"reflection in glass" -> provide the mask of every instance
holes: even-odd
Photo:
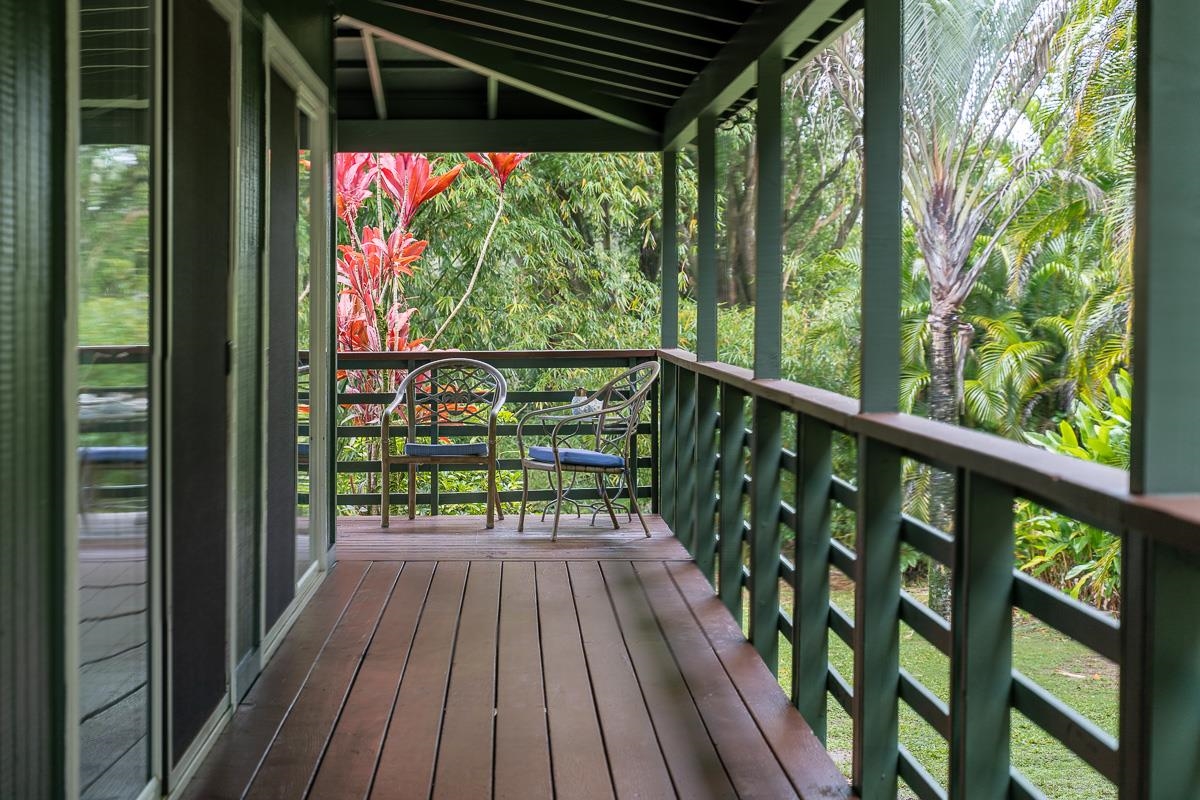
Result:
[[[311,296],[310,267],[311,250],[310,243],[311,197],[310,191],[311,160],[310,126],[308,117],[301,111],[298,115],[299,151],[298,157],[297,284],[299,293],[297,299],[297,328],[296,332],[298,373],[297,390],[297,444],[298,464],[297,487],[298,492],[296,534],[296,580],[298,584],[313,561],[313,552],[308,498],[310,490],[309,473],[310,454],[308,353],[311,346],[310,317]]]
[[[82,0],[80,10],[80,146],[78,154],[78,454],[78,550],[80,795],[87,800],[137,798],[149,776],[149,581],[147,535],[149,496],[149,443],[151,271],[151,175],[152,9],[147,2],[110,3]]]

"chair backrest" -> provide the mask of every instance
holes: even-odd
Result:
[[[413,439],[415,424],[434,422],[453,425],[472,424],[493,425],[498,412],[506,402],[507,384],[501,373],[493,366],[481,361],[465,358],[448,358],[430,362],[409,372],[401,383],[391,404],[387,408],[384,414],[391,414],[400,404],[405,404],[409,438]]]
[[[656,361],[647,361],[625,371],[599,389],[594,396],[602,405],[596,424],[596,449],[626,454],[655,380],[659,376],[660,364]]]

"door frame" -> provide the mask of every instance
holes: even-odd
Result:
[[[309,446],[309,508],[313,562],[297,584],[294,598],[272,626],[266,626],[267,510],[265,503],[260,516],[258,609],[261,665],[268,661],[325,576],[329,566],[329,530],[331,523],[328,491],[331,468],[329,449],[331,358],[325,329],[332,317],[329,284],[328,238],[330,229],[331,143],[327,87],[268,13],[263,20],[264,118],[264,141],[270,143],[270,98],[272,70],[285,80],[296,93],[297,109],[310,117],[310,241]],[[263,237],[261,315],[263,331],[269,327],[270,235],[267,229]],[[261,341],[261,420],[262,453],[267,453],[267,365],[269,357],[269,336]],[[264,226],[269,225],[271,192],[271,154],[268,145],[265,163]],[[268,458],[262,458],[260,481],[264,488],[267,484]]]

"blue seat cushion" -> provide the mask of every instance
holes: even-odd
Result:
[[[309,443],[299,443],[297,451],[298,453],[298,457],[302,459],[308,459],[310,452],[310,447]]]
[[[558,452],[560,463],[566,465],[585,466],[607,468],[624,468],[625,460],[620,456],[598,452],[593,450],[569,448],[560,448]],[[529,451],[529,456],[532,460],[550,463],[554,463],[554,452],[551,447],[543,446],[530,446]]]
[[[78,453],[82,462],[92,464],[143,464],[147,461],[148,448],[144,446],[86,446],[78,448]]]
[[[488,451],[487,442],[453,444],[436,444],[407,442],[404,451],[406,456],[436,457],[459,456],[486,456]]]

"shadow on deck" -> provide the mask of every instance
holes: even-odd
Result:
[[[377,520],[350,520],[339,525],[338,562],[244,701],[185,795],[192,798],[709,798],[849,798],[848,785],[687,554],[657,517],[650,540],[630,526],[615,532],[572,519],[552,544],[548,525],[528,524],[526,534],[516,534],[514,517],[487,533],[479,518],[446,517],[395,521],[390,531],[380,531]]]

